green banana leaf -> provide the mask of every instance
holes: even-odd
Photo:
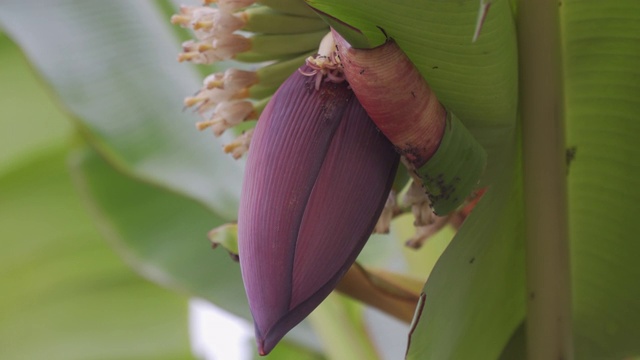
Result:
[[[40,84],[27,64],[19,48],[4,34],[0,32],[0,56],[2,63],[0,69],[0,123],[0,174],[10,171],[14,166],[18,166],[30,157],[40,155],[41,151],[49,147],[66,143],[71,130],[71,126],[65,116],[58,110],[53,102],[41,88]]]
[[[569,223],[571,246],[573,281],[573,315],[576,351],[576,358],[620,358],[640,355],[640,269],[637,265],[636,255],[640,253],[640,223],[637,218],[640,201],[640,148],[637,141],[640,135],[640,41],[640,4],[632,0],[619,0],[607,2],[564,0],[561,10],[563,24],[567,126],[567,144],[575,155],[570,165],[568,178],[570,217]]]
[[[75,192],[66,168],[67,144],[71,127],[64,115],[56,108],[26,64],[19,50],[4,35],[0,35],[0,76],[4,81],[0,82],[0,229],[0,286],[2,293],[0,302],[0,356],[4,359],[192,359],[188,338],[187,305],[185,299],[141,279],[128,268],[104,242],[86,214]]]
[[[240,186],[241,164],[218,150],[228,138],[216,139],[209,135],[199,134],[193,125],[193,115],[182,111],[182,98],[200,88],[200,77],[192,66],[177,64],[175,57],[180,48],[175,34],[159,6],[151,1],[102,1],[60,0],[44,2],[11,0],[0,3],[0,23],[10,37],[19,44],[35,68],[39,71],[74,118],[78,127],[104,157],[121,170],[144,180],[170,189],[204,203],[219,216],[229,220],[235,218]]]
[[[0,240],[3,250],[0,254],[0,309],[0,356],[4,359],[154,359],[191,359],[188,339],[187,304],[184,298],[141,279],[128,268],[102,240],[83,209],[75,193],[65,165],[66,147],[55,146],[46,148],[40,155],[18,165],[0,177]]]
[[[150,277],[204,298],[226,297],[231,311],[248,317],[237,264],[231,262],[219,252],[201,251],[209,246],[206,237],[207,230],[235,217],[240,165],[221,152],[212,136],[195,132],[190,114],[180,114],[181,98],[198,87],[197,78],[192,69],[175,63],[176,42],[167,21],[151,3],[63,1],[32,6],[18,2],[3,2],[0,6],[0,20],[9,34],[17,41],[74,118],[78,127],[100,154],[128,176],[122,175],[89,150],[77,152],[72,163],[81,189],[94,191],[99,206],[117,218],[109,223],[99,216],[104,228],[119,221],[126,222],[108,233],[118,239],[125,238],[131,242],[118,246],[130,258],[137,256],[144,259],[131,260]],[[165,208],[149,206],[143,201],[125,202],[130,195],[153,202],[166,193],[169,198]],[[82,49],[74,58],[59,49],[73,44],[72,48]],[[33,15],[44,20],[38,23],[23,27]],[[170,226],[156,219],[175,216]],[[187,239],[193,246],[170,241],[176,239]],[[163,239],[169,247],[163,252],[158,250]],[[80,167],[91,168],[92,174],[81,174]],[[215,274],[222,274],[219,286],[212,278]],[[217,199],[208,202],[203,199],[216,194]],[[233,291],[219,291],[227,286],[233,286]],[[193,195],[200,190],[206,191],[208,195]],[[131,222],[135,216],[147,222]],[[119,190],[123,192],[123,197],[113,196]],[[172,81],[164,75],[174,77],[180,81]],[[161,77],[162,83],[152,84]],[[130,180],[129,176],[144,182]],[[83,31],[73,31],[78,26]],[[163,189],[175,190],[173,194]]]
[[[116,171],[92,149],[80,148],[73,152],[69,160],[75,183],[102,232],[129,264],[146,277],[165,286],[212,301],[239,315],[249,316],[238,265],[230,259],[226,252],[213,250],[206,237],[207,231],[216,226],[222,224],[222,220],[214,216],[202,205],[192,200],[142,182],[136,181]]]

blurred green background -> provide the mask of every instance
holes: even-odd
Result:
[[[186,298],[157,286],[141,278],[131,270],[98,233],[81,202],[68,171],[67,158],[74,135],[73,127],[51,92],[37,77],[20,51],[4,33],[0,37],[0,247],[0,359],[191,359],[188,338],[188,312]]]

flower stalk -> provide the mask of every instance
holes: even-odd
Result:
[[[428,194],[434,212],[438,215],[445,215],[457,209],[478,184],[486,163],[486,153],[455,115],[445,109],[414,65],[393,39],[389,38],[383,45],[369,49],[354,49],[337,31],[332,30],[346,78],[364,107],[375,123],[401,154]]]

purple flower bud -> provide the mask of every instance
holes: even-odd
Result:
[[[240,264],[251,311],[254,319],[256,336],[260,355],[268,354],[286,333],[301,321],[328,296],[354,261],[369,237],[387,200],[398,164],[399,157],[390,143],[376,128],[346,83],[323,82],[317,91],[314,78],[295,72],[278,90],[260,117],[252,139],[241,196],[238,226]],[[310,73],[311,69],[305,65],[300,72]]]

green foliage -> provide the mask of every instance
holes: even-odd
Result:
[[[567,126],[567,144],[575,153],[568,175],[574,304],[574,323],[577,358],[619,358],[640,354],[640,288],[638,284],[640,269],[637,265],[636,255],[640,253],[640,244],[637,240],[640,229],[640,223],[636,219],[640,202],[640,150],[638,146],[640,103],[640,4],[634,0],[609,2],[587,1],[564,1],[561,9],[565,50],[565,82]]]
[[[2,137],[0,143],[0,175],[12,168],[14,164],[18,165],[27,158],[53,145],[66,143],[71,127],[66,118],[42,89],[25,60],[18,47],[5,35],[0,33],[0,54],[2,61],[0,68],[0,111],[0,133]]]
[[[102,2],[88,3],[83,1],[62,0],[48,3],[7,1],[0,4],[0,20],[9,36],[20,45],[34,67],[39,71],[74,118],[76,126],[98,151],[120,170],[141,179],[170,189],[204,203],[223,218],[230,219],[235,217],[239,192],[240,164],[217,150],[224,141],[196,135],[191,115],[182,111],[182,98],[199,87],[200,80],[196,72],[189,66],[176,64],[176,39],[168,21],[151,2]],[[33,17],[43,21],[32,22]],[[74,48],[73,57],[68,52]]]
[[[193,115],[180,112],[182,98],[199,88],[199,74],[191,67],[174,63],[179,42],[162,9],[150,2],[129,2],[62,0],[46,2],[7,0],[0,3],[0,24],[20,47],[66,109],[85,143],[74,149],[71,164],[74,181],[104,235],[130,265],[146,277],[185,294],[203,297],[236,314],[249,318],[237,266],[222,249],[210,250],[206,232],[235,218],[242,166],[218,150],[223,141],[192,130]],[[488,151],[489,163],[483,183],[491,187],[432,269],[431,265],[448,242],[447,235],[434,240],[419,252],[403,253],[373,239],[369,247],[385,248],[382,254],[364,253],[372,262],[403,268],[428,280],[423,289],[426,295],[410,338],[409,359],[497,359],[514,335],[504,358],[521,357],[524,344],[517,331],[524,319],[525,295],[521,160],[519,151],[516,34],[511,2],[494,0],[478,41],[471,43],[479,5],[477,0],[449,1],[311,0],[307,3],[359,29],[374,43],[384,40],[380,27],[404,49],[445,105],[459,117]],[[0,316],[0,349],[7,358],[185,358],[185,300],[133,277],[106,251],[71,192],[71,183],[63,169],[64,143],[69,126],[62,123],[63,116],[31,105],[48,102],[36,85],[19,81],[25,70],[9,71],[22,63],[14,54],[5,55],[9,45],[3,38],[0,47],[3,63],[0,75],[15,77],[3,83],[0,161],[1,238],[6,249],[0,270],[2,286],[13,290],[0,303],[9,313]],[[561,3],[567,143],[574,155],[568,173],[575,340],[577,358],[619,358],[640,354],[640,289],[637,284],[640,273],[633,256],[640,253],[639,222],[634,220],[640,198],[640,177],[637,116],[640,112],[640,7],[635,0],[597,1],[568,0]],[[305,325],[272,358],[285,359],[304,352],[311,358],[323,357],[305,347],[316,342]],[[313,319],[321,341],[329,341],[340,323]],[[393,225],[396,238],[404,238],[410,225],[404,218]],[[331,357],[347,354],[347,345],[337,345],[326,353]],[[366,340],[367,330],[357,325],[353,335]],[[350,319],[366,325],[358,309]],[[25,111],[6,113],[10,105]],[[333,302],[320,310],[329,313]]]
[[[0,178],[0,224],[0,234],[3,250],[0,254],[0,287],[4,289],[0,302],[0,353],[4,359],[113,359],[117,358],[138,359],[190,359],[187,334],[187,304],[185,299],[142,280],[133,273],[100,238],[76,196],[70,178],[65,169],[66,149],[55,146],[46,148],[46,153],[23,163]]]
[[[206,239],[206,233],[213,226],[221,224],[221,220],[215,217],[201,205],[190,199],[182,197],[158,187],[139,182],[116,171],[95,152],[89,149],[81,149],[74,152],[70,158],[71,167],[77,187],[86,201],[105,236],[131,265],[146,277],[171,288],[212,301],[239,315],[249,317],[240,275],[238,264],[231,261],[224,251],[214,251]]]
[[[187,304],[185,299],[141,279],[128,268],[104,242],[86,214],[75,192],[65,165],[70,127],[64,116],[47,96],[25,63],[18,49],[2,34],[0,38],[1,78],[9,80],[0,82],[0,129],[0,224],[0,240],[3,250],[0,254],[0,308],[0,356],[4,359],[129,359],[191,359],[187,334]]]

